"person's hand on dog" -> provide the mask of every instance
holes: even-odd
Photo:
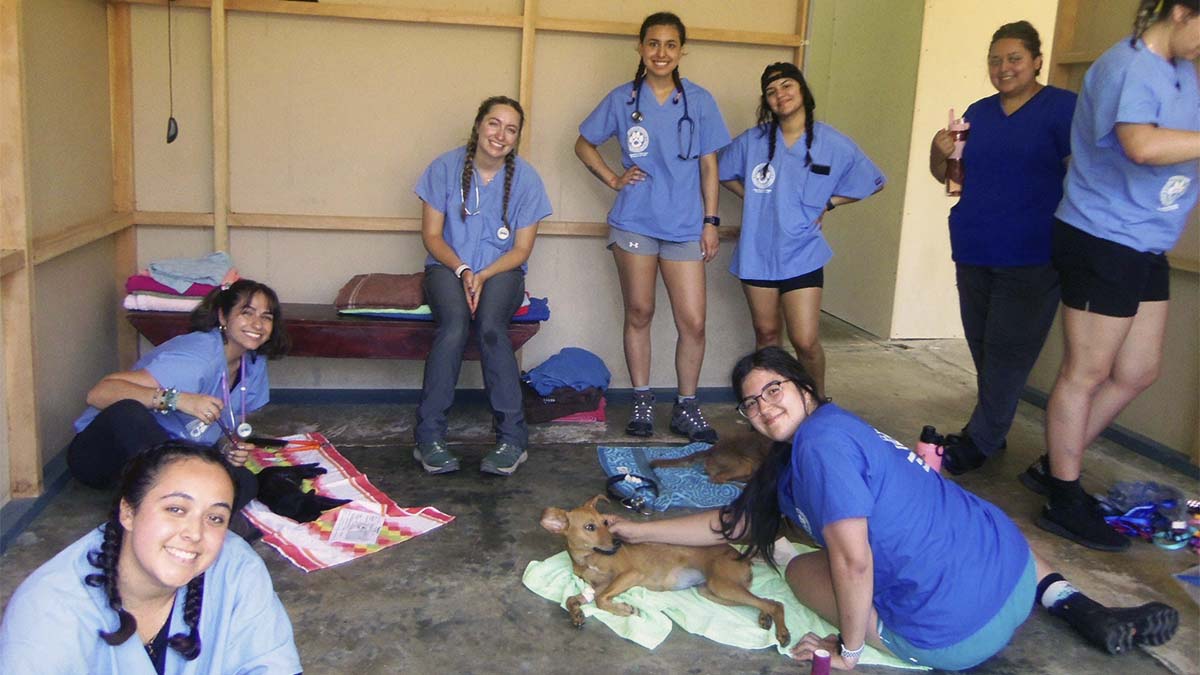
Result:
[[[604,516],[605,522],[614,538],[619,539],[627,543],[641,543],[638,537],[638,532],[642,523],[630,520],[620,515],[607,513],[602,515]]]
[[[833,669],[842,670],[852,670],[857,664],[857,660],[849,664],[841,655],[841,644],[837,634],[831,634],[821,638],[814,633],[808,632],[800,639],[790,652],[792,658],[799,661],[811,661],[816,650],[823,649],[831,655],[830,664]]]

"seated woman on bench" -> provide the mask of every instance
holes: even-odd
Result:
[[[254,475],[244,467],[251,445],[241,441],[235,446],[221,427],[245,440],[252,432],[245,415],[267,405],[269,394],[266,359],[282,356],[290,345],[276,293],[267,285],[243,278],[228,287],[213,290],[191,315],[192,332],[170,339],[141,357],[131,370],[106,375],[87,394],[88,409],[73,423],[77,433],[67,449],[68,468],[74,477],[88,486],[104,489],[114,487],[127,460],[147,449],[172,438],[220,448],[233,467],[239,490],[234,513],[256,496],[257,484]]]
[[[485,99],[478,109],[467,145],[442,154],[427,167],[414,190],[423,203],[422,240],[429,253],[425,271],[425,295],[436,323],[435,338],[425,365],[421,398],[417,412],[414,457],[429,474],[440,474],[459,470],[459,459],[446,447],[447,413],[452,404],[470,328],[474,327],[478,336],[484,384],[494,416],[498,445],[481,460],[482,472],[510,476],[526,459],[527,429],[523,414],[518,365],[507,332],[510,320],[523,301],[526,262],[532,250],[540,221],[551,214],[551,207],[541,179],[531,165],[516,156],[525,113],[518,102],[502,95]]]
[[[745,538],[750,543],[745,555],[764,554],[768,561],[785,516],[825,548],[790,560],[785,578],[798,600],[841,629],[839,635],[805,635],[792,650],[792,657],[807,661],[818,648],[831,652],[833,668],[853,669],[867,644],[912,663],[943,670],[961,670],[978,665],[1003,649],[1037,603],[1068,622],[1083,637],[1114,655],[1141,644],[1158,645],[1168,641],[1178,626],[1178,611],[1157,601],[1135,608],[1109,609],[1082,594],[1036,554],[1015,524],[998,508],[925,467],[916,457],[851,413],[819,397],[812,377],[792,355],[772,346],[740,359],[732,375],[739,411],[757,431],[776,443],[739,498],[724,508],[666,520],[631,523],[613,515],[612,532],[631,544],[646,541],[690,545],[708,545]]]

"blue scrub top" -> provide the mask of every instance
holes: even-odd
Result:
[[[1070,130],[1077,96],[1072,92],[1047,85],[1011,115],[1005,114],[998,94],[976,101],[963,114],[971,126],[963,157],[965,173],[962,196],[950,212],[949,225],[953,260],[962,264],[995,267],[1043,265],[1050,263],[1052,223],[1055,211],[1062,197],[1066,166],[1064,161],[1070,154]]]
[[[1114,131],[1117,123],[1152,124],[1161,128],[1200,131],[1200,91],[1194,64],[1178,58],[1172,63],[1151,52],[1140,39],[1135,48],[1125,38],[1105,52],[1087,71],[1074,115],[1071,137],[1072,161],[1066,178],[1065,195],[1055,216],[1084,232],[1145,252],[1160,253],[1171,249],[1181,236],[1189,213],[1197,203],[1197,161],[1160,166],[1138,165],[1127,157]]]
[[[1031,552],[1020,530],[1000,509],[926,467],[912,452],[834,403],[823,404],[801,423],[793,442],[791,461],[778,482],[778,500],[782,513],[810,534],[817,543],[825,547],[824,527],[843,519],[866,518],[874,568],[874,606],[886,626],[919,648],[936,649],[953,645],[977,632],[1000,610],[1020,581]]]
[[[832,258],[832,251],[816,223],[833,195],[862,200],[886,185],[886,177],[851,139],[827,124],[815,122],[811,151],[806,147],[806,135],[802,136],[789,149],[784,143],[782,131],[777,130],[775,155],[763,177],[763,169],[767,160],[769,127],[754,127],[743,132],[719,154],[720,181],[735,180],[744,185],[742,229],[729,271],[740,279],[763,280],[783,280],[811,272],[824,266]],[[806,151],[811,154],[812,164],[805,167]]]
[[[715,100],[709,92],[686,79],[682,79],[684,97],[677,90],[660,105],[649,86],[643,83],[640,94],[642,121],[634,122],[631,116],[636,107],[631,100],[632,81],[610,91],[579,127],[580,135],[597,147],[616,135],[621,145],[623,170],[636,165],[646,173],[646,180],[622,187],[606,221],[613,227],[668,241],[682,242],[699,240],[703,229],[704,206],[701,191],[699,158],[723,148],[731,139]],[[683,122],[685,96],[688,115],[694,124]],[[680,155],[691,149],[687,159],[680,159]]]
[[[154,675],[155,670],[136,634],[120,645],[110,646],[99,637],[97,630],[114,631],[118,626],[117,614],[109,607],[104,590],[85,583],[85,576],[100,571],[86,560],[89,552],[100,550],[103,532],[96,528],[35,570],[17,589],[8,603],[0,629],[0,673],[89,673],[95,675]],[[238,536],[227,532],[219,555],[206,572],[199,627],[201,649],[198,657],[190,662],[172,648],[166,651],[165,673],[199,675],[214,673],[299,673],[302,668],[294,640],[291,621],[273,588],[271,578],[260,556]],[[178,589],[169,621],[168,635],[187,631],[184,618],[186,587]]]
[[[463,196],[462,178],[466,155],[466,146],[448,151],[436,158],[425,170],[414,189],[419,198],[445,216],[443,238],[461,259],[474,270],[482,270],[513,248],[516,231],[538,223],[553,212],[541,178],[529,163],[518,156],[510,190],[508,210],[508,237],[501,237],[505,176],[503,168],[488,185],[482,185],[477,174],[473,179],[470,192]],[[440,265],[430,254],[426,260],[425,266]],[[464,196],[471,215],[463,218]],[[527,270],[527,264],[522,264],[521,271]]]
[[[204,394],[224,401],[227,394],[230,404],[221,411],[225,423],[232,431],[242,422],[243,396],[242,385],[245,385],[245,410],[247,414],[263,407],[269,402],[269,387],[266,358],[251,352],[245,356],[246,372],[242,374],[242,381],[226,394],[222,392],[223,374],[227,373],[223,342],[219,329],[206,332],[193,332],[170,339],[144,355],[137,361],[132,370],[147,370],[162,388],[175,388],[182,392]],[[223,433],[217,424],[210,424],[198,437],[191,434],[203,427],[199,420],[181,411],[165,414],[155,414],[155,419],[174,438],[209,445],[215,445]],[[86,428],[100,411],[90,405],[74,423],[76,434]]]

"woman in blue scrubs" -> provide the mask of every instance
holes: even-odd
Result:
[[[990,80],[997,93],[970,104],[964,115],[972,127],[962,158],[965,171],[962,196],[950,212],[949,227],[963,329],[977,371],[977,400],[969,420],[960,433],[948,436],[943,466],[954,476],[980,467],[988,457],[1004,447],[1024,385],[1050,330],[1059,302],[1059,277],[1050,260],[1053,213],[1060,200],[1070,146],[1070,126],[1077,96],[1073,92],[1040,84],[1036,78],[1043,64],[1039,33],[1025,20],[1001,26],[992,36],[987,59]],[[939,130],[931,142],[930,171],[939,182],[945,182],[947,160],[954,148],[954,138],[948,130]]]
[[[498,444],[481,461],[481,472],[509,476],[527,459],[528,432],[523,413],[518,364],[506,330],[524,297],[526,263],[531,254],[540,221],[551,214],[551,207],[541,179],[531,165],[516,156],[525,114],[517,101],[502,95],[485,99],[478,108],[467,145],[446,152],[429,164],[414,190],[423,202],[422,240],[428,252],[423,289],[437,326],[432,347],[425,363],[422,391],[417,413],[415,460],[430,474],[450,473],[460,468],[459,458],[446,447],[447,413],[451,406],[470,329],[474,327],[478,336],[484,384],[493,413]]]
[[[669,429],[694,441],[715,442],[718,436],[701,414],[696,395],[705,348],[706,293],[704,265],[718,254],[718,174],[716,152],[730,141],[727,129],[711,93],[678,75],[687,32],[680,18],[664,11],[647,17],[641,26],[637,50],[640,58],[635,79],[610,91],[581,125],[574,151],[589,171],[618,194],[607,220],[611,226],[608,247],[613,252],[624,300],[624,349],[631,382],[635,391],[632,415],[625,432],[636,437],[653,435],[653,395],[650,390],[651,324],[654,315],[657,274],[661,271],[667,289],[678,336],[675,353],[678,394]],[[596,148],[615,135],[622,150],[622,173],[611,170]]]
[[[1197,201],[1200,152],[1200,90],[1193,61],[1200,56],[1200,4],[1195,0],[1142,0],[1132,36],[1111,47],[1087,71],[1075,111],[1071,134],[1071,161],[1054,229],[1053,262],[1060,273],[1065,351],[1047,409],[1048,464],[1038,460],[1025,474],[1022,483],[1049,493],[1049,503],[1036,522],[1040,527],[1091,548],[1109,551],[1127,549],[1129,540],[1110,529],[1078,482],[1085,449],[1131,401],[1157,379],[1161,363],[1168,308],[1170,267],[1164,253],[1175,246]]]
[[[720,180],[725,187],[743,199],[742,231],[730,270],[741,282],[749,305],[758,348],[780,345],[781,307],[790,340],[806,370],[813,374],[819,392],[824,392],[825,356],[818,337],[824,265],[832,258],[832,252],[822,233],[821,220],[827,210],[868,197],[885,187],[884,175],[849,137],[813,119],[814,98],[800,70],[794,64],[781,62],[768,65],[760,78],[761,92],[757,125],[745,131],[720,153]]]

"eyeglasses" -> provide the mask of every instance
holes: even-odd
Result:
[[[737,412],[747,419],[751,419],[761,414],[761,402],[772,404],[776,403],[782,398],[784,391],[783,383],[793,380],[774,380],[766,384],[759,395],[749,396],[738,403]]]

